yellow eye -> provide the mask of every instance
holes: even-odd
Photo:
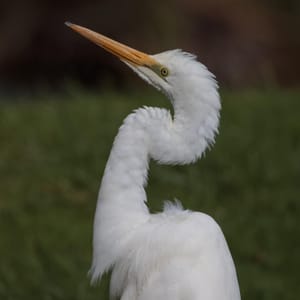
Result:
[[[161,75],[164,77],[168,76],[169,72],[167,68],[163,67],[162,67],[160,71]]]

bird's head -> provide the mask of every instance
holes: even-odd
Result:
[[[212,74],[208,71],[206,67],[197,61],[194,55],[178,50],[172,50],[153,55],[149,55],[120,43],[84,27],[67,22],[65,24],[78,33],[117,57],[135,71],[139,76],[159,90],[166,94],[171,100],[176,99],[180,99],[181,94],[185,95],[193,93],[196,88],[206,92],[216,91],[217,85]]]

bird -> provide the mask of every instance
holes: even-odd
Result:
[[[147,204],[146,188],[149,164],[151,159],[160,164],[177,165],[185,165],[196,162],[214,143],[218,129],[221,105],[217,82],[214,75],[192,54],[179,49],[166,51],[154,55],[150,55],[132,48],[89,29],[66,21],[66,25],[73,30],[118,58],[134,71],[145,81],[163,93],[171,103],[173,110],[144,106],[135,110],[126,117],[115,138],[103,175],[99,192],[94,220],[93,243],[93,257],[90,275],[93,283],[99,281],[104,273],[111,271],[109,299],[134,300],[241,300],[236,270],[228,245],[220,227],[212,217],[202,212],[195,212],[185,209],[179,201],[165,202],[162,212],[150,213]]]

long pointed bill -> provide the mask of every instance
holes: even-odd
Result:
[[[71,22],[66,22],[65,24],[72,29],[81,35],[107,51],[113,54],[122,60],[130,63],[135,65],[142,66],[151,67],[158,64],[157,61],[147,54],[134,49],[113,40],[107,37],[84,27],[70,23]]]

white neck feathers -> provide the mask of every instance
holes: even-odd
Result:
[[[147,199],[144,187],[147,182],[148,166],[150,158],[165,164],[186,164],[196,161],[213,141],[218,128],[220,104],[214,81],[209,88],[203,91],[197,89],[198,93],[183,98],[187,93],[171,95],[171,100],[174,106],[174,117],[172,118],[171,113],[164,109],[146,107],[137,110],[126,118],[115,140],[106,166],[99,193],[94,225],[94,252],[91,272],[93,281],[98,278],[107,270],[120,259],[127,242],[138,227],[150,218],[146,203]]]

